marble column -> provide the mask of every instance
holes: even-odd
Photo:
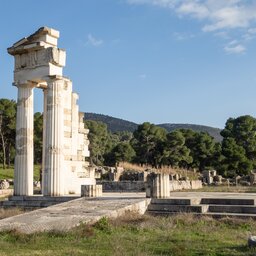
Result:
[[[47,112],[47,89],[43,89],[43,123],[43,136],[42,153],[42,165],[41,188],[41,193],[44,194],[44,185],[43,187],[44,181],[44,173],[45,169],[46,153],[46,136]]]
[[[45,196],[60,196],[64,195],[63,172],[64,157],[63,152],[64,126],[64,120],[63,97],[62,93],[64,86],[64,80],[60,79],[52,79],[47,82],[48,87],[47,92],[47,106],[45,142],[45,160],[43,192]]]
[[[34,120],[33,101],[33,86],[30,84],[23,84],[21,85],[17,85],[18,89],[17,111],[16,126],[16,151],[15,162],[14,185],[14,195],[21,196],[33,195],[33,160],[34,156],[33,143],[33,125]]]

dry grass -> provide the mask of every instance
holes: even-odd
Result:
[[[256,193],[256,186],[228,186],[225,185],[221,186],[204,186],[203,188],[196,190],[198,192],[222,192],[239,193]],[[195,190],[185,190],[188,191],[193,191]]]
[[[198,173],[193,171],[179,168],[174,168],[166,166],[164,166],[161,168],[156,169],[149,165],[145,165],[141,166],[139,165],[133,164],[126,162],[122,162],[124,163],[120,163],[119,166],[124,168],[126,170],[133,170],[139,172],[143,172],[147,170],[150,170],[156,173],[161,173],[175,175],[173,174],[178,174],[182,176],[183,177],[187,177],[191,180],[197,180],[198,178]]]

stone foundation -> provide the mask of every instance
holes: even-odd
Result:
[[[103,192],[141,192],[146,191],[147,183],[146,183],[142,181],[116,181],[118,182],[110,181],[97,181],[97,185],[98,184],[102,185]],[[172,180],[170,181],[169,182],[170,192],[174,191],[187,190],[194,190],[202,188],[202,183],[200,180],[186,181],[176,181]]]

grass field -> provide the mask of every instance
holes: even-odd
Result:
[[[1,165],[0,170],[0,179],[13,179],[14,175],[14,168],[12,165],[11,168],[9,168],[3,169]],[[41,166],[39,165],[34,165],[34,180],[37,180],[38,181],[40,177],[40,170]]]
[[[247,243],[248,236],[256,232],[256,222],[252,220],[226,219],[217,220],[207,217],[195,217],[189,214],[185,214],[169,217],[164,217],[140,216],[128,214],[126,217],[119,218],[115,220],[101,219],[96,225],[92,226],[82,225],[69,232],[59,232],[41,233],[30,235],[21,234],[14,231],[0,233],[0,255],[52,255],[56,256],[61,255],[114,255],[118,256],[135,255],[173,255],[177,256],[196,255],[208,256],[221,255],[235,256],[244,255],[256,255],[256,250],[248,248]]]

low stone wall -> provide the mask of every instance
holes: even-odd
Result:
[[[184,190],[189,189],[198,189],[202,188],[202,182],[200,180],[196,180],[194,181],[170,181],[170,191]]]
[[[0,197],[6,196],[13,195],[13,189],[0,189]]]
[[[145,182],[143,181],[104,181],[97,181],[97,184],[102,185],[102,188],[103,192],[120,192],[118,191],[127,192],[141,192],[145,191]]]
[[[97,184],[102,185],[102,188],[103,192],[144,192],[146,187],[145,182],[141,181],[97,181]],[[192,181],[177,181],[173,180],[175,181],[170,181],[170,191],[174,191],[192,189],[198,189],[202,188],[202,183],[200,180]]]

